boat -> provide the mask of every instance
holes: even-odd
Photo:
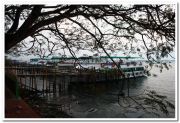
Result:
[[[126,77],[130,78],[135,77],[145,76],[145,71],[144,66],[142,61],[136,59],[140,58],[138,57],[129,57],[131,56],[126,57],[112,56],[110,58],[107,56],[99,56],[101,57],[93,56],[82,56],[84,57],[79,57],[77,62],[74,58],[66,58],[58,63],[57,66],[60,69],[58,70],[63,70],[63,69],[67,71],[71,71],[75,69],[93,69],[97,71],[101,70],[108,71],[119,68],[122,70]],[[117,63],[115,64],[114,61],[113,63],[111,59],[112,59]],[[118,65],[118,67],[117,67],[116,65]]]
[[[51,60],[51,65],[48,61],[46,65],[48,67],[50,67],[55,66],[54,71],[59,72],[78,72],[75,70],[80,70],[87,69],[91,70],[92,69],[97,71],[110,71],[116,69],[116,70],[119,68],[125,75],[126,78],[130,78],[135,77],[145,76],[145,71],[144,66],[142,61],[136,59],[140,58],[138,57],[133,57],[127,56],[129,57],[114,56],[110,56],[110,58],[107,56],[85,56],[81,57],[78,57],[78,60],[72,57],[68,57],[64,58],[65,57],[59,57],[55,59],[58,62],[53,62],[55,61]],[[112,62],[112,58],[115,62],[116,63]],[[116,66],[118,65],[118,67]]]
[[[93,69],[98,71],[99,70],[109,70],[118,69],[119,66],[120,71],[121,70],[122,70],[126,77],[130,78],[135,77],[145,76],[145,71],[144,66],[142,61],[136,59],[140,58],[138,57],[125,57],[111,56],[110,58],[107,56],[102,56],[100,57],[80,57],[79,60],[80,61],[76,66],[77,69]],[[115,62],[116,63],[112,62],[112,58]],[[117,66],[118,64],[118,67]]]
[[[65,73],[71,72],[75,72],[75,66],[74,62],[69,61],[69,59],[67,60],[61,61],[57,63],[56,68],[57,71],[60,71],[64,73],[67,72]]]

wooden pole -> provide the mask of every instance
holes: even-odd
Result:
[[[34,88],[34,79],[32,75],[32,88]]]
[[[29,91],[31,88],[30,89],[31,86],[31,76],[29,76]]]
[[[43,78],[43,91],[42,89],[43,93],[43,97],[44,95],[44,75],[42,76]]]
[[[27,85],[26,84],[27,84],[26,80],[27,82],[26,78],[26,74],[25,76],[25,83],[24,82],[25,88],[24,86],[25,90]]]
[[[16,82],[16,99],[19,99],[19,84],[17,79]]]
[[[48,91],[48,87],[47,78],[47,71],[45,67],[45,72],[46,80],[45,78],[46,86],[46,93]]]

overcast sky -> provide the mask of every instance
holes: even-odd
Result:
[[[85,54],[91,56],[96,53],[98,52],[93,51],[95,52],[93,52],[86,50],[81,50],[76,53],[77,57],[82,56]],[[23,55],[19,57],[10,57],[14,59],[25,60],[29,60],[30,58],[39,57],[37,56],[32,55],[26,56],[28,55]],[[122,51],[120,51],[117,50],[110,55],[115,56],[126,56],[125,53],[124,55]],[[57,56],[60,54],[62,55],[64,54],[63,50],[59,49],[61,50],[59,50],[54,54],[52,55]],[[135,47],[139,47],[140,49],[140,45],[143,45],[143,43],[139,41],[138,43],[134,43]],[[67,51],[69,50],[65,50],[65,52],[67,56],[71,56],[69,52]],[[30,46],[31,47],[32,44],[31,43],[27,43],[27,48],[26,48],[27,50]],[[137,56],[135,57],[140,56],[136,53],[137,54],[132,54],[132,53],[128,55],[133,56]],[[173,56],[174,58],[175,56],[175,52],[174,52],[170,54]],[[146,59],[146,55],[144,54],[141,56],[145,59]],[[48,33],[47,32],[43,32],[44,35],[48,35]],[[28,38],[26,40],[27,42],[31,40],[32,39]],[[171,56],[165,58],[166,59],[173,59],[170,57]],[[140,36],[139,38],[137,34],[136,37],[138,39],[142,38]],[[64,26],[64,27],[65,28],[70,28],[65,25]],[[107,29],[110,27],[106,26],[106,30]],[[52,38],[51,40],[54,41],[56,40]],[[105,55],[103,52],[102,54],[98,54],[101,55]],[[21,23],[20,26],[23,22],[23,21],[19,22]],[[147,42],[149,41],[147,40],[146,40]],[[144,52],[146,51],[141,51]],[[52,57],[51,55],[50,57]]]

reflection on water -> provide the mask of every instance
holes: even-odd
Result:
[[[138,107],[138,105],[134,101],[128,98],[125,100],[123,98],[120,98],[120,100],[122,105],[119,105],[119,103],[118,103],[118,95],[122,88],[122,86],[124,82],[123,92],[125,93],[125,96],[127,96],[128,95],[128,89],[127,89],[128,84],[127,83],[129,82],[129,95],[138,101],[139,103],[141,103],[141,100],[139,100],[137,98],[135,98],[136,96],[140,95],[139,97],[141,97],[141,96],[146,89],[150,88],[148,87],[150,85],[144,86],[146,82],[148,81],[148,78],[145,77],[142,77],[142,78],[131,79],[129,81],[128,80],[124,80],[119,82],[94,83],[94,84],[87,84],[78,83],[78,84],[72,84],[72,91],[71,94],[73,94],[77,99],[79,101],[79,104],[78,105],[74,105],[72,106],[72,115],[76,117],[95,117],[95,118],[108,117],[111,118],[114,117],[114,118],[117,117],[117,118],[126,117],[130,118],[130,117],[135,117],[136,119],[137,117],[167,117],[166,115],[159,111],[160,116],[157,116],[156,114],[148,113],[142,109],[142,107]],[[174,117],[174,111],[172,109],[170,115],[168,117]],[[124,106],[127,106],[126,108],[123,108],[122,105]],[[131,107],[129,107],[128,105],[131,105]],[[158,92],[158,90],[156,90]],[[139,108],[138,110],[137,108]]]
[[[155,114],[151,113],[147,113],[147,111],[144,111],[143,108],[130,98],[123,98],[118,96],[122,91],[125,97],[129,95],[131,97],[140,103],[143,103],[136,97],[141,97],[141,96],[145,90],[155,90],[158,94],[167,96],[167,100],[174,104],[175,102],[175,69],[174,65],[170,70],[163,69],[162,74],[159,68],[154,67],[150,72],[157,75],[152,76],[136,78],[127,80],[115,81],[102,82],[96,83],[69,83],[68,82],[64,85],[65,89],[64,91],[57,91],[57,93],[53,95],[53,94],[46,95],[48,100],[52,102],[52,101],[60,103],[66,99],[71,101],[71,112],[66,112],[74,117],[87,118],[93,117],[92,118],[128,118],[135,117],[133,118],[149,117],[147,118],[156,117],[175,117],[174,110],[170,109],[169,108],[170,114],[167,116],[159,110],[155,111],[159,116]],[[57,85],[60,89],[61,83],[61,78],[56,78],[57,80]],[[49,81],[53,81],[54,78],[49,78]],[[41,87],[40,83],[38,87]],[[128,105],[132,105],[129,108]],[[127,107],[127,108],[122,107],[124,106]]]
[[[127,91],[127,89],[126,89],[128,85],[127,84],[129,81],[129,89],[131,89],[130,94],[134,88],[135,90],[136,88],[141,86],[147,78],[146,77],[142,77],[140,78],[131,79],[127,80],[113,81],[104,82],[94,83],[70,83],[69,85],[71,89],[71,93],[74,94],[79,94],[83,95],[83,94],[87,95],[91,95],[98,96],[105,94],[118,94],[121,89],[123,89],[123,91]],[[132,94],[133,96],[133,93]]]

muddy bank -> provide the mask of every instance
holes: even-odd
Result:
[[[41,97],[41,94],[38,94],[34,92],[26,90],[22,90],[24,91],[23,93],[23,97],[26,102],[37,112],[40,114],[41,118],[72,118],[72,116],[71,116],[66,113],[62,111],[62,107],[59,105],[46,102],[48,101],[43,97]]]
[[[71,116],[60,110],[61,109],[57,106],[59,105],[53,105],[46,103],[46,99],[42,97],[41,98],[41,94],[33,91],[26,90],[21,88],[17,88],[17,81],[18,81],[15,75],[13,74],[6,73],[5,78],[5,118],[69,118],[73,117]]]

